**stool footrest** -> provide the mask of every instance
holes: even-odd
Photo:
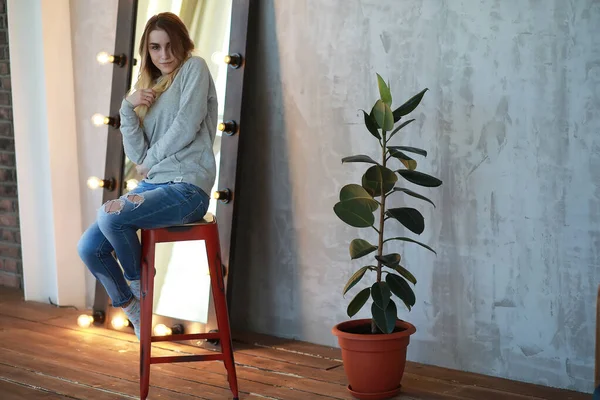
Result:
[[[150,357],[150,364],[167,363],[189,362],[204,361],[220,361],[224,360],[224,356],[221,352],[217,354],[197,355],[177,356],[172,356]]]
[[[151,336],[151,342],[172,341],[194,340],[203,339],[220,339],[220,335],[217,331],[216,333],[211,333],[189,334],[182,334],[163,336]]]

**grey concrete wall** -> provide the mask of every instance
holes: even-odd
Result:
[[[348,245],[355,236],[375,240],[371,232],[345,226],[331,211],[342,185],[360,181],[364,166],[339,162],[342,157],[360,153],[376,155],[377,144],[363,126],[360,108],[369,109],[377,98],[376,71],[390,81],[396,105],[427,86],[430,90],[412,117],[417,119],[396,142],[430,151],[418,168],[445,181],[440,189],[418,189],[436,203],[437,209],[413,199],[404,200],[424,213],[427,230],[418,238],[437,249],[437,256],[415,246],[390,245],[387,249],[402,252],[405,266],[418,278],[414,311],[400,310],[400,316],[418,326],[408,351],[411,360],[519,380],[586,391],[592,390],[596,287],[600,282],[600,134],[600,0],[529,0],[371,0],[289,1],[261,0],[256,11],[246,78],[247,96],[243,132],[246,147],[241,162],[240,208],[233,310],[235,327],[337,346],[330,327],[346,318],[345,309],[352,296],[342,297],[343,284],[363,262],[349,260]],[[390,222],[389,234],[404,234],[401,227]]]

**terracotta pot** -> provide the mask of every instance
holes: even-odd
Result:
[[[392,398],[400,392],[401,382],[405,367],[407,347],[409,343],[410,336],[416,332],[416,328],[411,324],[404,321],[397,321],[396,327],[402,331],[386,334],[373,334],[351,333],[358,330],[360,333],[360,327],[369,327],[365,330],[370,332],[371,319],[361,319],[343,322],[333,327],[332,334],[338,337],[338,342],[341,348],[344,368],[349,384],[348,389],[353,396],[358,399],[364,399],[379,400]]]

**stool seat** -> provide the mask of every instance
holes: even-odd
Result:
[[[168,227],[164,228],[156,228],[151,230],[164,229],[169,229],[179,227],[189,227],[201,225],[205,225],[215,223],[217,223],[216,218],[213,214],[209,213],[207,213],[202,220],[185,224],[182,224],[172,225]]]
[[[207,214],[204,219],[193,223],[153,229],[142,229],[141,234],[142,255],[141,272],[141,301],[140,346],[140,396],[142,400],[147,398],[149,391],[150,364],[167,363],[223,360],[227,372],[229,385],[233,395],[233,399],[238,399],[237,379],[232,344],[225,292],[224,275],[221,261],[218,228],[216,218],[211,214]],[[152,336],[152,329],[154,273],[148,273],[155,270],[155,248],[157,243],[184,241],[188,240],[205,240],[211,285],[211,290],[215,307],[218,328],[216,332],[189,334],[176,334],[165,336]],[[221,352],[213,354],[159,357],[151,357],[151,342],[197,340],[204,339],[220,342]]]

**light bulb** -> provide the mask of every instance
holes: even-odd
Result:
[[[138,185],[139,184],[138,180],[134,179],[128,179],[126,183],[126,187],[128,191],[134,190]]]
[[[100,178],[93,176],[87,180],[87,186],[91,189],[96,189],[102,186],[103,186],[103,182]]]
[[[111,324],[115,330],[116,329],[119,330],[129,325],[129,321],[121,316],[116,316],[111,320]]]
[[[236,53],[234,54],[226,55],[224,58],[224,62],[230,66],[231,67],[236,69],[240,67],[242,63],[242,57],[240,54]]]
[[[103,51],[103,52],[98,53],[96,57],[97,61],[102,65],[105,65],[109,63],[112,63],[119,66],[119,67],[123,67],[126,63],[127,58],[126,58],[125,54],[117,55],[112,55],[108,53]]]
[[[222,132],[230,136],[236,133],[237,131],[237,123],[232,120],[228,120],[230,121],[225,121],[221,122],[217,125],[217,129]]]
[[[90,327],[93,322],[94,322],[94,318],[93,317],[89,315],[83,314],[78,317],[77,322],[78,326],[83,327],[81,328],[86,328]]]
[[[216,200],[223,201],[221,202],[228,203],[231,199],[231,192],[228,188],[223,190],[219,190],[212,193],[212,198]]]
[[[211,56],[211,61],[217,65],[222,63],[223,61],[224,63],[224,53],[220,51],[215,51]]]
[[[157,324],[154,328],[154,334],[157,336],[167,336],[172,334],[172,330],[165,325],[163,324]]]
[[[87,185],[90,189],[94,190],[99,188],[100,187],[110,191],[114,190],[116,184],[114,179],[101,179],[97,177],[93,176],[87,179]]]
[[[104,116],[104,115],[97,113],[92,116],[91,120],[94,125],[98,127],[105,124],[108,124],[109,120],[109,118]]]
[[[91,189],[98,189],[101,185],[102,187],[102,179],[99,178],[95,176],[93,176],[88,179],[88,187]]]
[[[97,54],[97,58],[96,56],[98,62],[103,65],[110,63],[112,63],[114,60],[114,56],[110,55],[106,52],[101,52]]]

